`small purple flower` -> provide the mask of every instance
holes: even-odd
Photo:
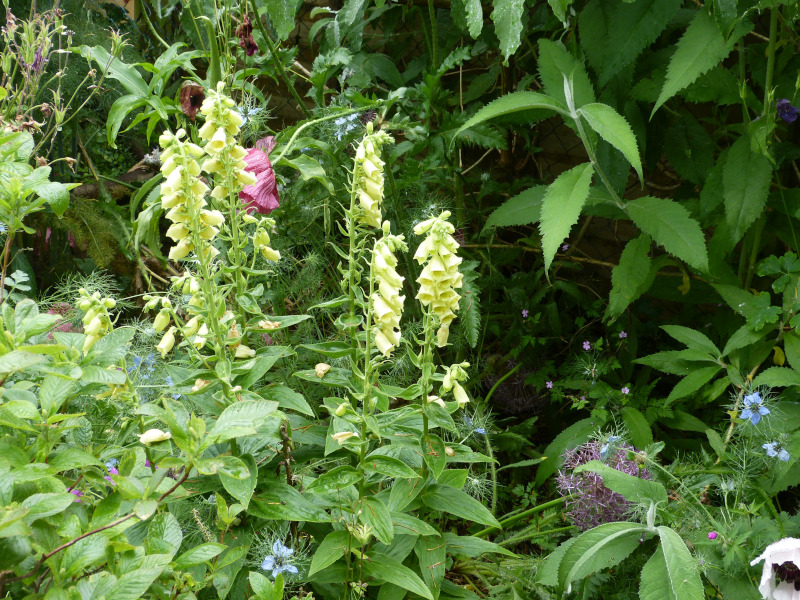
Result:
[[[588,340],[583,342],[583,348],[586,352],[587,351],[591,350],[592,345],[591,344]]]
[[[569,248],[569,244],[566,244],[566,243],[562,245],[561,250],[562,252],[566,252]]]
[[[799,109],[791,104],[789,100],[784,98],[777,102],[777,116],[787,123],[793,123],[798,117]]]
[[[749,420],[754,425],[758,424],[763,416],[770,414],[770,410],[763,406],[763,401],[759,392],[756,391],[744,397],[744,404],[745,408],[739,417],[744,420]]]
[[[715,540],[718,536],[717,532],[713,531],[712,531],[708,533],[708,539],[711,540]]]
[[[69,489],[68,492],[76,497],[74,501],[75,502],[81,502],[81,497],[83,496],[83,492],[81,490],[75,489]]]
[[[630,393],[630,389],[626,386],[621,389],[621,393],[624,395],[628,395]]]
[[[619,333],[619,337],[620,339],[624,339],[628,337],[628,336],[627,332],[623,331]]]
[[[280,540],[276,540],[272,547],[272,554],[266,556],[261,566],[261,570],[270,571],[274,579],[281,573],[285,571],[294,574],[298,574],[298,568],[288,562],[294,550],[283,545]]]
[[[529,316],[529,312],[527,309],[523,309],[522,312],[522,314],[523,318],[527,318]]]
[[[555,386],[554,385],[553,381],[547,381],[546,383],[546,387],[547,389],[551,389]]]
[[[150,461],[147,458],[145,461],[145,467],[150,467],[151,465]]]

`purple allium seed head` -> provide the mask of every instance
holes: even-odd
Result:
[[[580,530],[584,531],[608,522],[624,520],[630,511],[633,505],[622,496],[605,487],[601,476],[592,472],[573,473],[574,468],[593,460],[599,460],[621,472],[647,480],[651,479],[651,474],[645,469],[640,469],[636,462],[627,458],[628,453],[635,450],[632,446],[625,444],[615,444],[604,461],[601,457],[602,442],[592,441],[564,453],[564,463],[556,478],[556,484],[562,496],[566,499],[565,514]]]

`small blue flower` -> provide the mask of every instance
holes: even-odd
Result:
[[[337,130],[335,134],[338,140],[340,140],[348,133],[357,127],[356,121],[358,120],[358,113],[354,113],[349,115],[338,118],[334,120],[334,124],[337,126]]]
[[[8,229],[6,224],[2,222],[0,222],[0,233],[5,233]]]
[[[272,554],[266,556],[261,566],[261,570],[271,571],[272,577],[276,578],[279,573],[286,572],[296,574],[298,573],[298,568],[287,561],[291,557],[294,551],[282,544],[280,540],[276,540],[272,547]]]
[[[485,428],[476,428],[475,427],[474,432],[479,434],[481,435],[485,435],[486,433],[486,432]]]
[[[169,386],[173,385],[173,381],[171,377],[172,376],[167,375],[165,379],[165,383]],[[178,393],[174,393],[173,392],[172,397],[174,400],[178,400],[183,397],[183,395]]]
[[[466,425],[470,427],[474,426],[473,425],[473,422],[470,416],[465,414],[463,416],[463,420]]]
[[[106,468],[109,470],[118,466],[119,463],[119,459],[115,458],[110,458],[105,464]]]
[[[788,451],[778,445],[778,442],[770,442],[762,445],[762,447],[766,452],[767,456],[773,458],[777,457],[780,461],[784,462],[788,462],[791,457]]]
[[[759,392],[754,392],[744,397],[744,404],[745,408],[742,412],[740,416],[743,420],[749,420],[753,425],[757,425],[760,421],[762,416],[770,415],[770,410],[763,406],[763,401]]]
[[[620,436],[611,435],[607,440],[606,443],[601,446],[600,451],[600,457],[602,460],[606,460],[611,452],[615,447],[615,444],[621,440]]]

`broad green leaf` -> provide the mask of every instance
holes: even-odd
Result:
[[[29,367],[34,365],[44,360],[43,355],[28,352],[21,350],[15,350],[0,356],[0,373],[5,374],[24,370]]]
[[[689,214],[686,208],[672,200],[652,197],[643,197],[626,202],[626,211],[636,225],[672,254],[700,271],[708,271],[708,262],[704,235],[699,225]]]
[[[394,529],[390,513],[388,509],[378,496],[368,496],[356,503],[356,513],[360,522],[367,526],[372,528],[374,534],[377,539],[388,546],[394,537]]]
[[[800,335],[796,330],[792,330],[785,333],[783,338],[785,355],[790,365],[796,370],[800,370]]]
[[[190,567],[201,564],[214,558],[228,547],[223,544],[210,542],[201,544],[192,548],[175,559],[175,569],[184,570]]]
[[[145,592],[165,568],[166,563],[158,568],[140,568],[124,574],[118,580],[107,596],[116,600],[139,600],[146,596]]]
[[[440,592],[446,569],[447,555],[447,545],[439,534],[432,535],[434,536],[419,537],[416,542],[414,549],[419,565],[420,573],[422,574],[422,578],[429,590],[433,590],[433,595],[435,599],[439,598]]]
[[[348,531],[334,531],[329,533],[314,552],[309,572],[309,577],[315,573],[329,566],[349,551],[351,541],[351,537]]]
[[[484,226],[484,231],[491,227],[525,225],[536,222],[540,219],[542,201],[548,186],[538,185],[527,189],[507,200],[489,216]]]
[[[681,410],[675,410],[672,417],[668,418],[662,418],[660,421],[672,429],[676,429],[682,431],[692,431],[700,433],[705,433],[706,430],[709,429],[708,425],[693,415]]]
[[[542,238],[542,250],[545,263],[545,271],[549,271],[550,266],[559,247],[568,236],[573,225],[577,223],[584,204],[588,196],[592,177],[594,173],[591,163],[585,163],[561,174],[548,188],[543,200],[539,228]]]
[[[590,418],[585,418],[571,425],[562,431],[547,447],[544,451],[543,461],[538,468],[534,483],[537,487],[544,483],[563,463],[563,455],[566,450],[577,446],[588,440],[592,432],[602,427],[603,421]]]
[[[166,553],[171,557],[177,552],[181,545],[183,538],[181,528],[176,518],[170,512],[160,512],[150,521],[146,538],[146,546],[149,552],[154,553]]]
[[[658,546],[655,552],[647,562],[641,572],[641,578],[639,590],[639,600],[682,600],[676,597],[672,586],[661,546]]]
[[[685,397],[695,392],[713,378],[722,368],[720,365],[695,368],[674,387],[667,399],[668,403]]]
[[[265,0],[259,5],[253,5],[262,7],[262,14],[268,17],[276,32],[279,41],[283,41],[287,40],[290,34],[295,27],[295,13],[299,3],[289,0]]]
[[[579,473],[586,471],[594,472],[601,476],[604,486],[621,495],[631,502],[647,504],[651,503],[667,503],[667,492],[663,485],[655,481],[646,480],[617,470],[598,460],[592,460],[575,468],[572,472]]]
[[[699,573],[698,562],[691,554],[682,538],[671,528],[664,526],[658,526],[658,531],[661,541],[661,548],[667,571],[667,581],[671,591],[678,600],[704,600],[706,596],[702,581]]]
[[[632,406],[626,406],[620,409],[620,415],[626,428],[631,436],[631,440],[634,446],[641,449],[646,447],[653,443],[652,431],[650,425],[642,413]]]
[[[464,519],[500,528],[500,524],[497,520],[485,506],[464,492],[449,486],[434,484],[424,490],[420,498],[425,505],[432,509],[449,513]]]
[[[755,331],[762,329],[767,324],[777,322],[782,310],[779,306],[771,306],[771,297],[768,291],[763,291],[758,296],[736,286],[721,284],[711,284],[732,309],[746,318],[748,326]]]
[[[705,433],[713,450],[714,450],[720,460],[724,459],[726,453],[725,449],[725,445],[720,435],[715,430],[711,429],[707,429]]]
[[[661,327],[665,332],[676,340],[691,348],[705,352],[717,358],[720,356],[720,352],[716,346],[707,336],[700,332],[690,328],[676,325],[665,325]]]
[[[331,470],[321,474],[318,478],[311,482],[305,489],[309,492],[313,490],[318,493],[335,493],[359,482],[364,477],[362,473],[351,466],[347,465],[341,465]]]
[[[726,357],[733,351],[744,348],[761,340],[764,336],[766,332],[755,332],[747,325],[742,325],[737,331],[732,334],[725,346],[722,353],[722,357]],[[787,350],[787,356],[794,367],[791,357]],[[800,359],[796,366],[800,367]],[[786,338],[783,339],[786,343]]]
[[[404,478],[409,479],[421,477],[413,469],[399,459],[388,456],[376,454],[372,454],[365,459],[364,467],[367,472],[376,472],[391,478]]]
[[[664,152],[671,165],[680,176],[689,181],[702,186],[706,178],[711,176],[714,168],[714,156],[716,145],[712,137],[706,130],[688,110],[682,110],[665,133]],[[705,209],[714,201],[713,195],[706,197]],[[710,187],[707,194],[711,192]]]
[[[640,181],[643,181],[642,167],[636,138],[627,121],[612,108],[607,105],[599,103],[592,103],[580,107],[579,112],[597,134],[622,153],[638,174]]]
[[[395,535],[416,536],[423,536],[438,535],[439,531],[434,528],[422,520],[405,513],[399,512],[391,512],[391,518],[394,525],[394,529]]]
[[[456,136],[466,129],[487,121],[496,117],[526,110],[539,109],[556,111],[564,116],[570,115],[565,106],[547,95],[536,92],[523,91],[510,93],[495,100],[481,109],[456,131]]]
[[[601,525],[583,533],[576,540],[567,550],[561,560],[558,571],[559,586],[564,589],[572,582],[589,576],[594,573],[617,565],[641,545],[640,541],[642,534],[648,531],[647,527],[638,523],[626,522],[615,522]]]
[[[61,183],[48,181],[35,187],[35,191],[38,196],[46,201],[57,216],[61,218],[68,208],[70,197],[68,188]]]
[[[83,367],[82,383],[98,383],[108,385],[123,385],[126,380],[126,373],[115,368],[107,369],[93,365],[87,365]]]
[[[251,501],[249,511],[256,516],[266,519],[279,521],[286,520],[290,521],[329,522],[330,518],[325,511],[313,504],[294,488],[284,483],[272,482],[264,490],[259,492]]]
[[[693,20],[677,44],[677,48],[670,61],[664,86],[651,113],[651,118],[661,105],[678,92],[693,82],[704,73],[714,67],[727,57],[737,42],[752,26],[741,23],[737,26],[727,40],[722,36],[713,19],[706,10],[697,10]]]
[[[548,3],[553,11],[554,15],[562,22],[567,22],[566,11],[573,0],[548,0]]]
[[[725,213],[733,244],[737,243],[762,213],[766,204],[772,173],[772,167],[769,160],[761,154],[752,150],[750,137],[745,135],[738,138],[730,148],[723,170],[723,184]]]
[[[466,15],[466,19],[470,36],[476,40],[482,31],[484,18],[482,5],[480,0],[464,0],[464,6]]]
[[[33,523],[36,520],[58,514],[64,511],[75,502],[75,495],[68,493],[46,493],[42,494],[34,494],[24,499],[21,505],[29,510],[24,517],[24,521],[29,524]]]
[[[434,600],[429,589],[416,573],[398,561],[384,554],[373,552],[364,558],[362,565],[365,575],[373,577],[378,580],[392,583],[402,588],[429,600]]]
[[[645,234],[630,240],[626,245],[619,260],[619,264],[612,269],[612,287],[609,297],[609,303],[606,315],[612,320],[620,316],[628,306],[646,291],[645,287],[650,279],[649,275],[652,263],[649,254],[651,243],[651,238]]]
[[[327,176],[324,169],[318,161],[311,157],[305,154],[301,154],[291,159],[284,158],[280,163],[290,166],[298,171],[302,180],[315,179],[325,186],[330,193],[333,193],[333,185]]]
[[[504,64],[508,65],[508,58],[515,53],[520,44],[523,25],[523,13],[525,5],[524,0],[493,0],[493,5],[494,9],[491,15],[491,19],[495,25],[495,32],[499,41],[499,47],[504,59]]]
[[[158,501],[154,499],[142,500],[136,503],[133,508],[133,511],[140,520],[145,521],[151,517],[156,511],[158,507]]]
[[[315,416],[313,410],[305,399],[303,395],[284,385],[273,385],[260,391],[260,395],[266,399],[272,401],[277,402],[280,408],[284,410],[293,410],[299,413],[313,417]]]
[[[539,40],[539,50],[538,73],[546,94],[566,106],[564,76],[571,81],[574,105],[578,108],[596,101],[594,89],[582,62],[566,49],[563,44],[543,38]]]
[[[256,486],[258,478],[258,470],[257,463],[251,454],[244,454],[239,457],[249,471],[249,477],[242,479],[230,476],[227,472],[219,471],[219,476],[225,490],[246,508],[249,504],[251,498]]]
[[[265,400],[245,400],[227,407],[220,416],[209,433],[211,437],[216,439],[216,443],[241,435],[251,435],[256,433],[256,429],[277,409],[278,403]]]
[[[438,479],[446,465],[445,444],[439,436],[429,433],[420,437],[420,449],[425,463],[431,471],[435,479]]]
[[[109,111],[106,124],[108,145],[112,148],[116,148],[115,141],[118,135],[124,120],[132,111],[147,104],[147,98],[135,93],[122,96],[116,100]]]
[[[635,60],[646,48],[652,44],[669,24],[681,6],[680,0],[638,0],[632,3],[619,0],[591,0],[580,12],[578,19],[581,45],[585,50],[589,63],[598,74],[598,85],[603,86],[614,76]]]
[[[95,456],[77,448],[71,447],[50,456],[48,460],[49,465],[58,473],[69,470],[78,469],[89,466],[98,466],[102,464]]]
[[[147,83],[133,66],[125,64],[119,59],[113,59],[107,50],[101,46],[90,47],[85,45],[80,47],[71,49],[89,60],[94,60],[105,75],[120,82],[130,94],[135,94],[146,97],[149,93]]]
[[[448,554],[455,556],[467,558],[475,558],[483,554],[492,553],[501,554],[507,556],[514,556],[516,555],[498,544],[474,536],[462,535],[458,535],[451,532],[445,532],[443,537],[446,542]]]
[[[800,373],[790,368],[774,366],[763,371],[754,379],[752,384],[753,388],[761,386],[780,387],[800,386]]]
[[[259,600],[283,600],[284,596],[284,582],[282,573],[279,573],[274,582],[259,572],[251,571],[248,574],[248,579],[253,590]]]

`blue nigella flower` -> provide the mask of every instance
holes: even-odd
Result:
[[[115,458],[110,458],[105,464],[106,468],[109,470],[118,466],[119,463],[119,459]]]
[[[272,554],[266,556],[261,566],[261,570],[271,571],[272,577],[276,578],[279,573],[286,572],[296,574],[298,573],[298,568],[288,562],[289,557],[293,554],[293,550],[283,545],[280,540],[276,540],[272,547]]]
[[[486,432],[485,428],[481,428],[483,427],[479,428],[475,428],[474,431],[474,432],[485,436]]]
[[[165,381],[166,385],[170,386],[173,385],[173,381],[171,377],[172,376],[167,375]],[[182,394],[174,393],[173,392],[172,397],[175,401],[176,400],[180,399],[182,396]]]
[[[788,462],[791,457],[789,453],[783,448],[778,445],[778,442],[770,442],[762,445],[762,447],[766,452],[769,457],[777,458],[783,462]]]
[[[744,404],[745,408],[739,417],[747,421],[749,419],[753,425],[757,425],[760,421],[762,416],[770,414],[770,410],[763,406],[763,401],[759,392],[754,392],[744,397]]]
[[[606,460],[614,447],[615,444],[621,440],[620,436],[611,435],[607,440],[606,443],[601,446],[600,451],[600,457],[602,460]]]
[[[463,420],[466,425],[470,427],[474,426],[473,425],[473,422],[470,416],[465,414],[463,416]]]
[[[358,120],[359,116],[356,112],[349,115],[338,118],[334,120],[334,124],[337,126],[337,130],[335,134],[338,140],[340,140],[348,133],[357,127],[356,121]]]

